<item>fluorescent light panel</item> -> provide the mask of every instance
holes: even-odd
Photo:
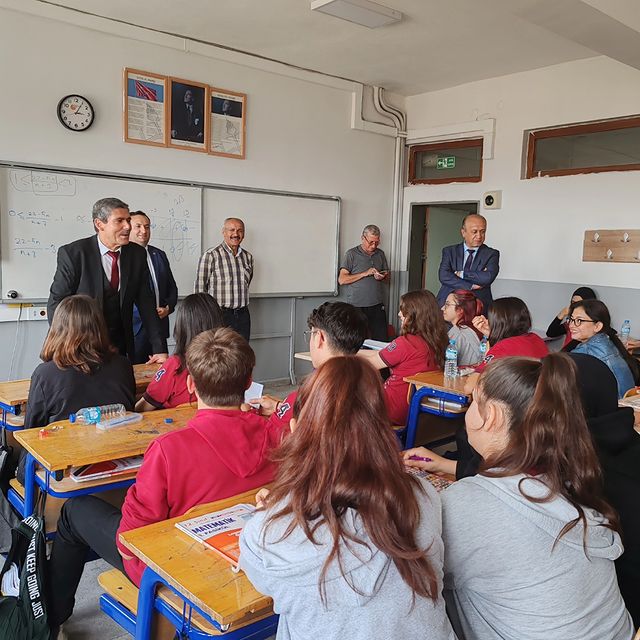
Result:
[[[376,28],[400,21],[403,13],[368,0],[312,0],[311,5],[311,9],[361,25],[370,28]]]

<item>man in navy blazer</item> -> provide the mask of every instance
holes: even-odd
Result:
[[[486,219],[478,214],[468,214],[463,220],[461,231],[463,242],[459,244],[445,247],[442,252],[442,256],[439,272],[439,279],[442,285],[437,297],[439,305],[444,305],[448,294],[457,289],[471,290],[483,303],[485,314],[492,301],[491,285],[499,273],[499,251],[484,244],[486,232]]]
[[[134,339],[132,325],[133,304],[138,307],[152,346],[152,362],[163,362],[168,357],[166,340],[163,335],[156,309],[155,299],[149,283],[150,278],[145,249],[129,241],[131,222],[128,205],[116,198],[103,198],[93,205],[92,216],[97,235],[77,240],[58,249],[57,267],[50,290],[47,309],[50,324],[58,304],[66,297],[76,294],[84,294],[96,299],[105,318],[111,341],[123,355],[127,355],[131,361],[134,356]]]
[[[166,253],[160,249],[149,244],[151,234],[150,229],[150,217],[142,211],[133,211],[131,215],[131,229],[130,240],[144,247],[147,253],[147,258],[150,274],[150,286],[156,298],[156,310],[162,329],[162,334],[165,339],[169,337],[169,315],[174,311],[178,297],[178,290]],[[146,363],[153,352],[152,347],[142,321],[138,307],[134,305],[133,314],[133,328],[135,344],[135,354],[134,363]]]

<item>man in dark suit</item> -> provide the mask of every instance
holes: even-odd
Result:
[[[174,311],[178,297],[178,290],[166,253],[159,248],[149,245],[151,234],[150,228],[151,224],[149,216],[142,211],[133,211],[131,215],[131,226],[130,241],[136,243],[145,248],[150,274],[150,285],[155,297],[157,315],[160,320],[164,339],[169,338],[169,315]],[[135,355],[134,364],[147,362],[152,353],[152,349],[137,306],[134,305],[133,316],[133,327],[135,346]]]
[[[492,301],[491,285],[499,273],[499,251],[484,244],[487,223],[483,216],[476,214],[468,214],[463,220],[461,231],[463,242],[459,244],[448,246],[443,249],[441,263],[439,269],[439,279],[442,285],[437,297],[440,305],[444,304],[449,293],[457,289],[471,290],[483,303],[485,313]]]
[[[152,346],[154,362],[163,362],[167,357],[167,346],[156,310],[155,298],[150,287],[150,278],[145,249],[129,241],[131,222],[128,205],[116,198],[103,198],[94,204],[92,215],[97,235],[75,241],[59,248],[57,256],[57,268],[50,290],[47,311],[50,323],[58,305],[65,297],[76,294],[86,294],[96,299],[103,312],[112,342],[121,353],[133,360],[134,354],[134,339],[132,321],[134,303],[138,308]]]
[[[178,140],[202,143],[204,140],[204,120],[203,116],[204,94],[204,89],[197,87],[189,87],[186,85],[180,85],[177,87],[187,86],[183,95],[183,103],[177,102],[175,94],[172,97],[174,101],[171,111],[171,137]]]

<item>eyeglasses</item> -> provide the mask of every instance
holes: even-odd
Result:
[[[457,307],[459,306],[455,303],[451,303],[445,302],[443,305],[443,307]]]
[[[363,234],[362,239],[366,245],[367,244],[369,246],[373,246],[377,247],[380,243],[380,239],[377,237],[373,237],[373,239],[366,238]]]
[[[306,341],[310,341],[312,335],[313,335],[319,332],[319,330],[315,329],[310,329],[312,330],[307,330],[303,332],[303,336],[305,340]]]
[[[598,321],[589,320],[591,319],[579,318],[575,318],[571,316],[567,319],[567,324],[573,324],[577,327],[580,327],[582,323],[594,323],[594,324]]]

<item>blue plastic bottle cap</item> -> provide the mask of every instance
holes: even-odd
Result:
[[[75,423],[76,421],[76,415],[75,413],[71,413],[69,416],[69,420],[71,423]]]
[[[173,423],[174,420],[171,418],[165,418],[164,422],[167,424]]]

